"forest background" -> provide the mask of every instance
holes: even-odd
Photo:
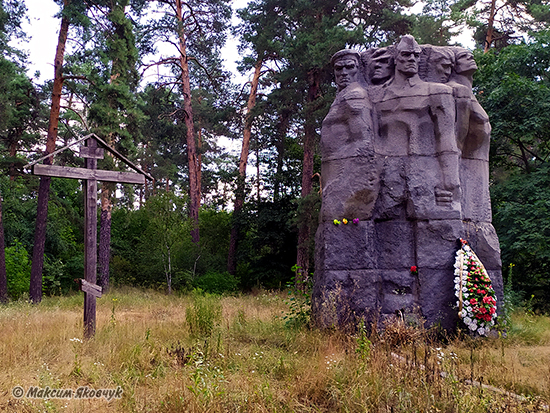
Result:
[[[29,74],[29,63],[24,51],[26,8],[22,1],[0,0],[0,301],[28,298],[39,303],[43,295],[66,294],[79,288],[73,281],[83,275],[83,200],[81,183],[75,180],[35,177],[23,166],[93,132],[156,179],[141,187],[100,183],[98,283],[106,289],[111,285],[132,285],[172,291],[196,288],[214,292],[286,287],[287,283],[308,280],[313,267],[313,244],[319,205],[320,161],[318,151],[320,125],[335,95],[329,59],[333,53],[347,46],[361,50],[394,43],[400,36],[410,33],[422,44],[455,45],[456,34],[471,28],[479,70],[475,75],[474,92],[491,119],[491,188],[494,225],[499,235],[506,278],[517,302],[526,301],[537,310],[550,311],[550,7],[545,0],[498,1],[432,0],[416,6],[409,0],[359,1],[313,0],[251,0],[243,9],[233,10],[230,0],[58,0],[58,42],[55,54],[55,78]],[[224,67],[221,53],[229,34],[239,42],[241,82]],[[53,157],[54,165],[84,166],[74,147]],[[108,156],[98,164],[101,169],[121,169],[125,166]],[[229,140],[239,147],[240,156],[229,154],[225,142]]]

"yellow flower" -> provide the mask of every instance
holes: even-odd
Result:
[[[345,218],[342,220],[343,224],[347,224],[348,222],[349,221]]]

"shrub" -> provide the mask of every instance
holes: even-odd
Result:
[[[209,294],[204,294],[199,290],[195,290],[193,297],[193,305],[186,309],[186,318],[191,334],[199,336],[210,336],[214,328],[218,325],[221,320],[222,310],[221,304],[218,298],[214,297]]]
[[[235,292],[237,289],[239,282],[237,278],[227,272],[207,272],[205,275],[201,276],[194,281],[194,286],[202,290],[207,293],[214,294],[219,294]]]
[[[6,270],[8,289],[8,293],[11,298],[16,299],[20,298],[24,294],[28,293],[30,285],[30,280],[31,264],[26,250],[18,240],[15,240],[15,245],[12,246],[5,249]]]

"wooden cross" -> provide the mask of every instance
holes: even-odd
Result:
[[[84,308],[84,338],[90,338],[95,335],[96,314],[96,298],[100,298],[102,294],[102,288],[96,284],[97,278],[97,181],[102,181],[137,184],[145,184],[145,178],[154,179],[149,175],[142,171],[118,152],[109,146],[95,134],[91,134],[28,165],[25,167],[32,167],[32,173],[36,175],[78,179],[83,179],[83,184],[85,219],[84,256],[85,260],[84,279],[79,280],[81,291],[85,293]],[[38,164],[41,160],[60,152],[82,141],[86,142],[87,146],[80,146],[80,156],[85,159],[85,168],[80,168]],[[135,173],[101,170],[97,170],[97,159],[103,159],[104,150],[98,146],[98,141],[102,143],[104,147],[139,173]]]

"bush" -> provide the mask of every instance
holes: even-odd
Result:
[[[202,291],[196,290],[193,296],[193,306],[186,308],[186,318],[191,334],[198,336],[210,336],[213,330],[219,323],[221,321],[222,309],[219,299],[208,294],[202,294]]]
[[[550,311],[550,279],[548,275],[550,263],[550,162],[535,169],[530,173],[516,174],[504,182],[492,186],[493,224],[499,237],[503,264],[509,268],[511,263],[514,269],[513,286],[508,287],[508,291],[514,291],[523,292],[525,298],[533,297],[532,303],[535,310]],[[513,298],[518,301],[517,295]]]
[[[8,289],[8,293],[11,298],[16,299],[20,298],[24,294],[28,293],[30,285],[30,280],[31,264],[26,250],[18,240],[15,240],[15,245],[5,249],[6,270]]]
[[[212,294],[219,294],[235,292],[238,288],[239,280],[232,275],[227,272],[209,272],[204,275],[197,278],[193,284],[197,288],[199,288],[205,292]]]

